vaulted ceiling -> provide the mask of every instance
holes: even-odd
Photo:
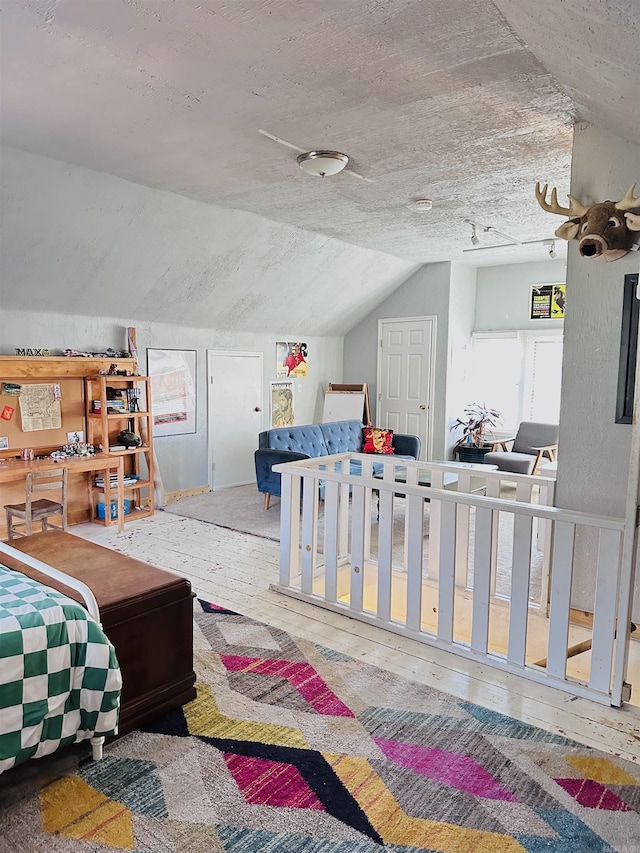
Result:
[[[2,6],[2,139],[10,146],[222,207],[236,209],[413,262],[452,260],[480,264],[547,258],[541,240],[551,237],[560,220],[540,209],[532,192],[536,179],[558,186],[561,196],[568,193],[573,122],[587,120],[629,141],[640,142],[638,0],[295,0],[229,0],[7,0]],[[260,128],[304,150],[327,148],[348,153],[349,168],[369,181],[345,173],[324,179],[307,176],[296,166],[296,151],[259,133]],[[473,252],[466,218],[478,221],[526,245],[484,249],[506,240],[480,228],[481,246]],[[411,202],[423,196],[434,201],[431,211],[415,211]]]

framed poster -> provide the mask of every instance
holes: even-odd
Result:
[[[555,283],[551,284],[531,285],[529,318],[532,320],[547,319],[564,319],[565,315],[566,299],[566,284],[562,283]]]
[[[633,414],[636,362],[636,357],[640,308],[640,303],[636,295],[639,277],[637,273],[624,275],[624,284],[618,381],[615,422],[632,424],[633,420]]]
[[[148,375],[151,379],[151,390],[154,437],[192,433],[196,433],[196,350],[187,350],[147,348],[147,367]]]
[[[270,381],[271,421],[271,428],[290,426],[295,425],[294,407],[293,403],[294,395],[294,380]]]
[[[276,342],[276,378],[286,378],[290,376],[298,377],[306,377],[308,374],[308,347],[306,342]]]

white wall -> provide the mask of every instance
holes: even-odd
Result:
[[[282,224],[243,211],[202,203],[168,192],[150,189],[115,177],[6,147],[2,148],[1,195],[2,210],[0,304],[5,308],[109,317],[117,314],[143,321],[243,332],[285,332],[295,328],[301,337],[344,334],[359,318],[404,281],[419,265],[372,250]]]
[[[296,422],[300,424],[321,421],[324,388],[331,381],[342,381],[343,342],[341,337],[309,337],[304,334],[304,329],[291,329],[290,335],[279,336],[263,333],[238,333],[142,322],[125,316],[102,318],[50,313],[44,318],[39,312],[1,310],[0,315],[0,353],[13,355],[15,347],[48,347],[52,353],[68,348],[98,352],[108,348],[126,349],[126,328],[133,325],[136,329],[138,350],[141,364],[146,367],[146,347],[197,349],[197,434],[156,438],[154,445],[165,489],[169,492],[194,488],[208,484],[207,451],[207,349],[224,349],[263,353],[264,375],[263,428],[269,428],[270,401],[268,395],[270,379],[275,379],[276,361],[276,340],[307,340],[309,352],[307,377],[296,380]]]
[[[433,315],[437,316],[436,343],[436,360],[433,459],[442,459],[445,452],[446,388],[448,359],[449,299],[451,263],[427,264],[419,270],[389,297],[372,311],[344,337],[344,382],[349,383],[369,383],[373,413],[377,408],[378,320]]]
[[[471,336],[474,329],[474,320],[477,309],[477,280],[476,269],[462,264],[452,264],[450,283],[448,361],[446,388],[445,453],[444,458],[452,458],[452,449],[460,434],[451,431],[452,424],[463,412],[466,404],[478,402],[469,381],[468,372],[471,356]]]
[[[639,253],[631,253],[609,264],[579,257],[576,241],[570,241],[568,254],[567,297],[568,308],[565,322],[557,497],[558,506],[619,517],[624,517],[629,465],[638,466],[638,459],[630,459],[631,425],[615,423],[615,419],[624,275],[639,271]],[[588,125],[579,125],[575,131],[570,194],[585,202],[622,198],[631,183],[640,179],[640,147]],[[578,542],[580,560],[572,588],[572,606],[590,609],[593,601],[596,544],[587,536]],[[634,618],[640,618],[640,580],[637,577]]]
[[[564,321],[555,319],[543,320],[530,320],[529,315],[530,289],[533,284],[564,282],[566,277],[566,263],[564,259],[478,268],[476,309],[474,331],[496,331],[521,329],[562,328]],[[563,220],[550,214],[550,234]]]

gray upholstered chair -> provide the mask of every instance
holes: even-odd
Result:
[[[496,442],[494,450],[484,455],[484,463],[497,465],[500,470],[514,473],[531,475],[535,474],[546,453],[551,461],[555,460],[558,438],[558,425],[533,422],[522,422],[519,427],[511,450],[496,451],[495,447],[500,444],[505,448],[506,442]]]

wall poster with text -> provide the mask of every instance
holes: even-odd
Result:
[[[271,421],[271,428],[291,426],[295,425],[294,408],[294,384],[293,380],[270,381]]]
[[[300,377],[306,377],[308,372],[308,348],[307,343],[301,342],[276,342],[276,378],[285,378],[289,376]]]
[[[560,283],[532,285],[530,299],[530,313],[529,315],[531,320],[543,319],[564,319],[565,315],[566,299],[566,284]]]
[[[147,348],[148,374],[151,380],[152,415],[154,437],[192,433],[196,432],[196,350],[160,349]]]

